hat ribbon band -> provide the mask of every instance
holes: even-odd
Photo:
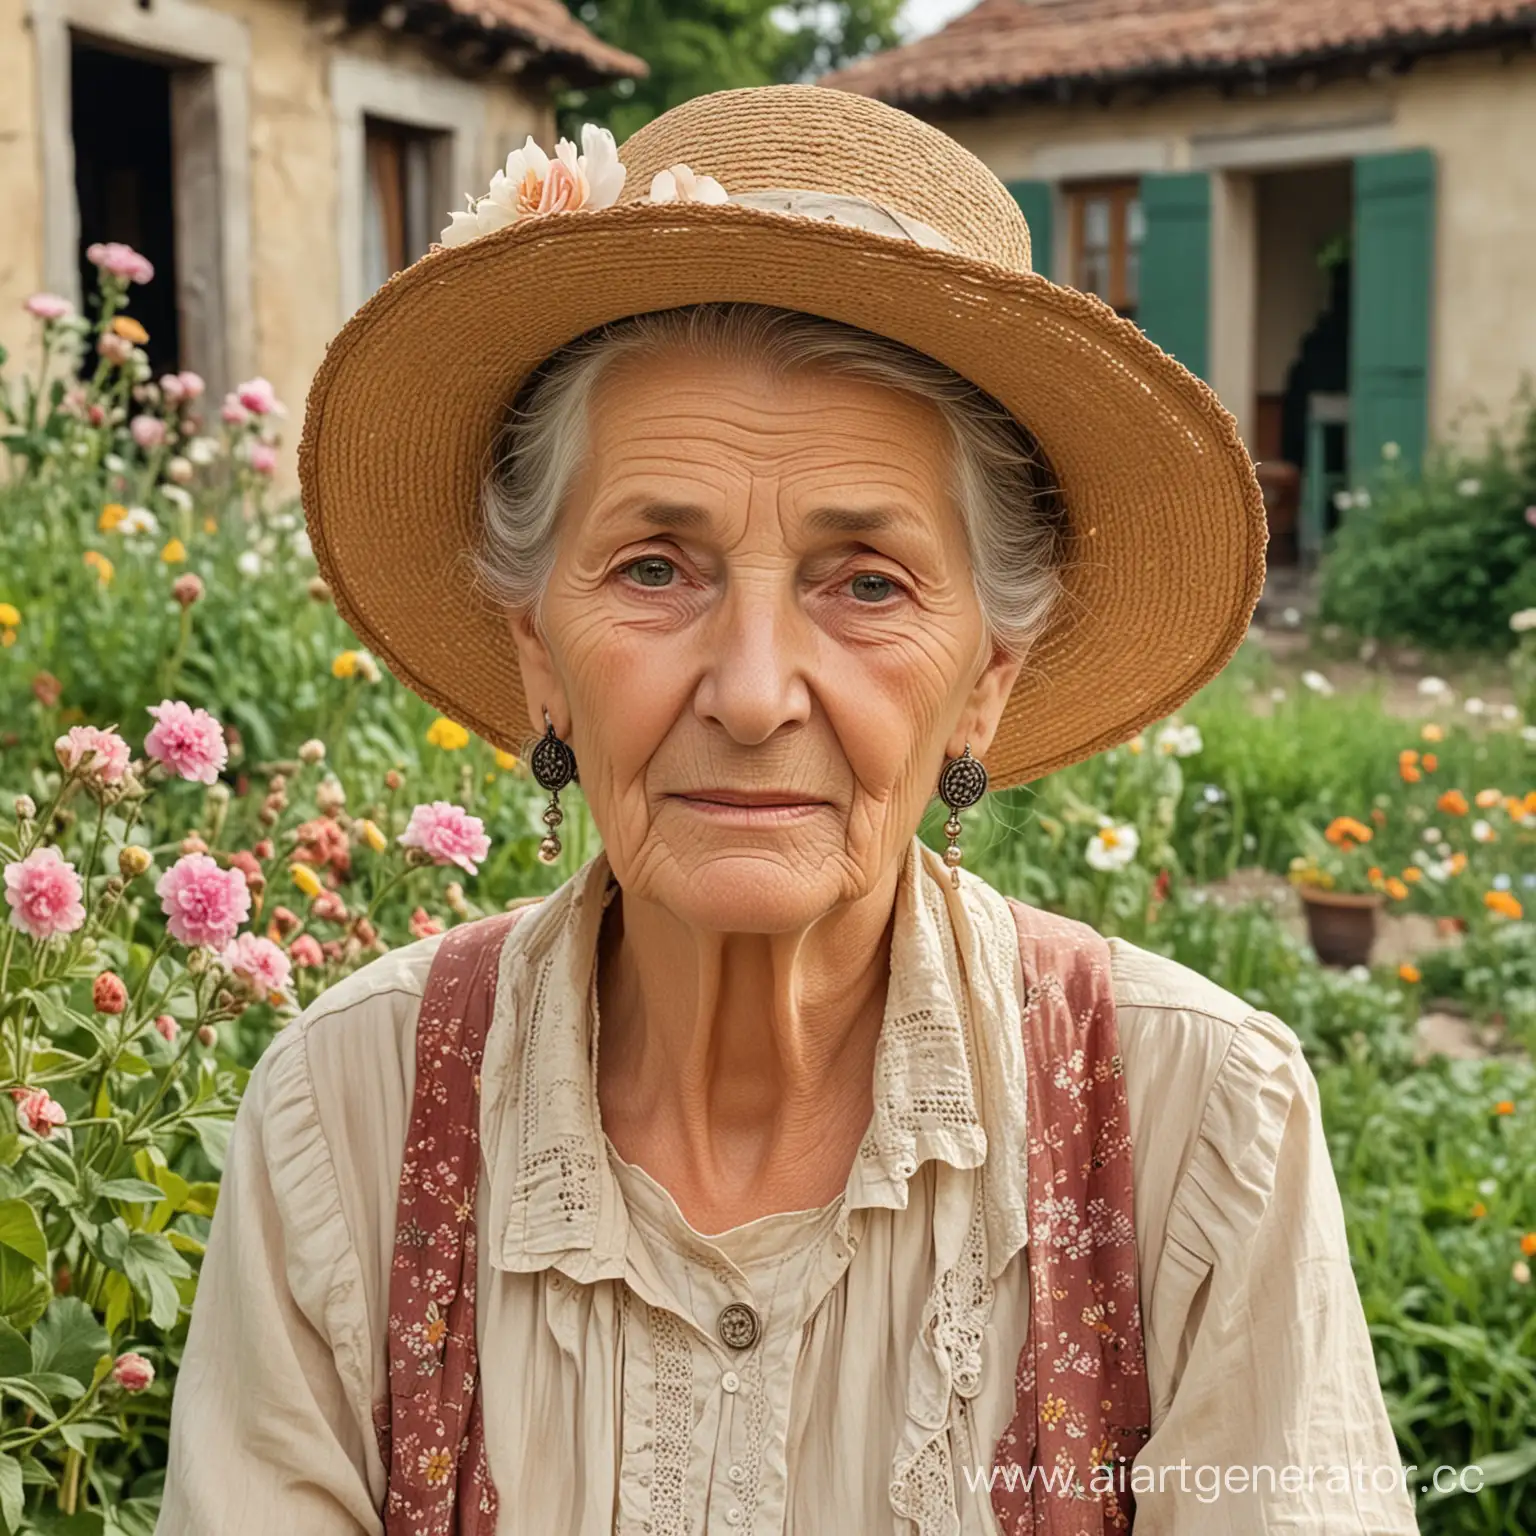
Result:
[[[771,212],[788,213],[862,229],[891,237],[908,239],[920,245],[944,251],[954,251],[951,241],[936,229],[906,214],[861,197],[802,189],[775,189],[729,194],[730,203]]]

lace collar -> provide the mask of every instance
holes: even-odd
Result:
[[[993,1155],[985,1202],[990,1268],[995,1274],[1025,1242],[1025,1085],[1012,920],[1003,898],[968,873],[955,893],[940,858],[915,837],[903,861],[895,904],[888,997],[876,1053],[874,1110],[844,1191],[844,1213],[871,1206],[906,1208],[910,1177],[929,1158],[958,1170],[979,1169]],[[597,943],[603,909],[617,890],[605,853],[599,853],[517,925],[508,941],[483,1065],[482,1132],[488,1167],[489,1253],[495,1267],[519,1272],[558,1268],[580,1282],[624,1276],[629,1217],[607,1154],[598,1105],[594,1040]]]

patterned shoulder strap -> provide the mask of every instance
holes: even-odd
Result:
[[[1129,1125],[1107,942],[1089,927],[1010,901],[1019,938],[1027,1070],[1030,1314],[1026,1343],[1018,1362],[1015,1416],[996,1446],[992,1502],[1003,1536],[1093,1536],[1130,1531],[1134,1512],[1127,1465],[1150,1436],[1150,1412],[1139,1302]]]
[[[475,1204],[480,1162],[480,1063],[493,1014],[501,950],[512,925],[528,910],[527,905],[455,928],[444,938],[433,960],[418,1017],[415,1088],[398,1192],[396,1231],[389,1284],[388,1395],[376,1408],[375,1427],[389,1482],[383,1515],[386,1536],[494,1536],[497,1500],[487,1467],[479,1401],[475,1319],[477,1254]]]

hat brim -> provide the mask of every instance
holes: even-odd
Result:
[[[742,207],[638,204],[524,220],[462,246],[435,250],[389,280],[335,337],[310,390],[299,457],[304,506],[315,554],[341,615],[402,682],[453,719],[499,747],[519,751],[532,733],[509,624],[474,584],[470,556],[478,536],[480,488],[508,402],[533,369],[577,335],[626,316],[704,302],[755,302],[830,318],[897,340],[942,362],[992,395],[1037,437],[1061,484],[1074,533],[1063,598],[1048,629],[1029,654],[985,761],[994,788],[1023,783],[1119,743],[1176,709],[1220,671],[1241,643],[1263,584],[1267,526],[1260,488],[1233,419],[1209,388],[1098,299],[1026,273],[830,222]]]

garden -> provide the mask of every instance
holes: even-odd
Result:
[[[597,849],[578,795],[568,796],[559,860],[540,860],[544,799],[522,762],[431,712],[355,642],[316,571],[298,506],[279,492],[287,410],[259,377],[217,401],[193,373],[152,377],[131,300],[150,264],[123,246],[94,246],[101,290],[88,315],[46,293],[32,296],[36,348],[0,378],[0,776],[0,1084],[14,1105],[0,1132],[0,1532],[150,1535],[163,1482],[171,1398],[233,1115],[263,1047],[322,989],[382,952],[555,887]],[[1452,1492],[1416,1493],[1421,1529],[1436,1536],[1514,1536],[1536,1526],[1536,536],[1536,408],[1478,452],[1444,452],[1411,478],[1388,456],[1324,566],[1319,632],[1290,655],[1255,634],[1225,673],[1175,718],[1120,747],[968,812],[967,862],[1001,889],[1187,963],[1295,1028],[1316,1074],[1380,1376],[1405,1464],[1478,1469]],[[1462,1050],[1429,1049],[1429,1017],[1457,1020]],[[1409,646],[1448,660],[1390,674],[1385,664]],[[923,832],[940,845],[941,806]]]

